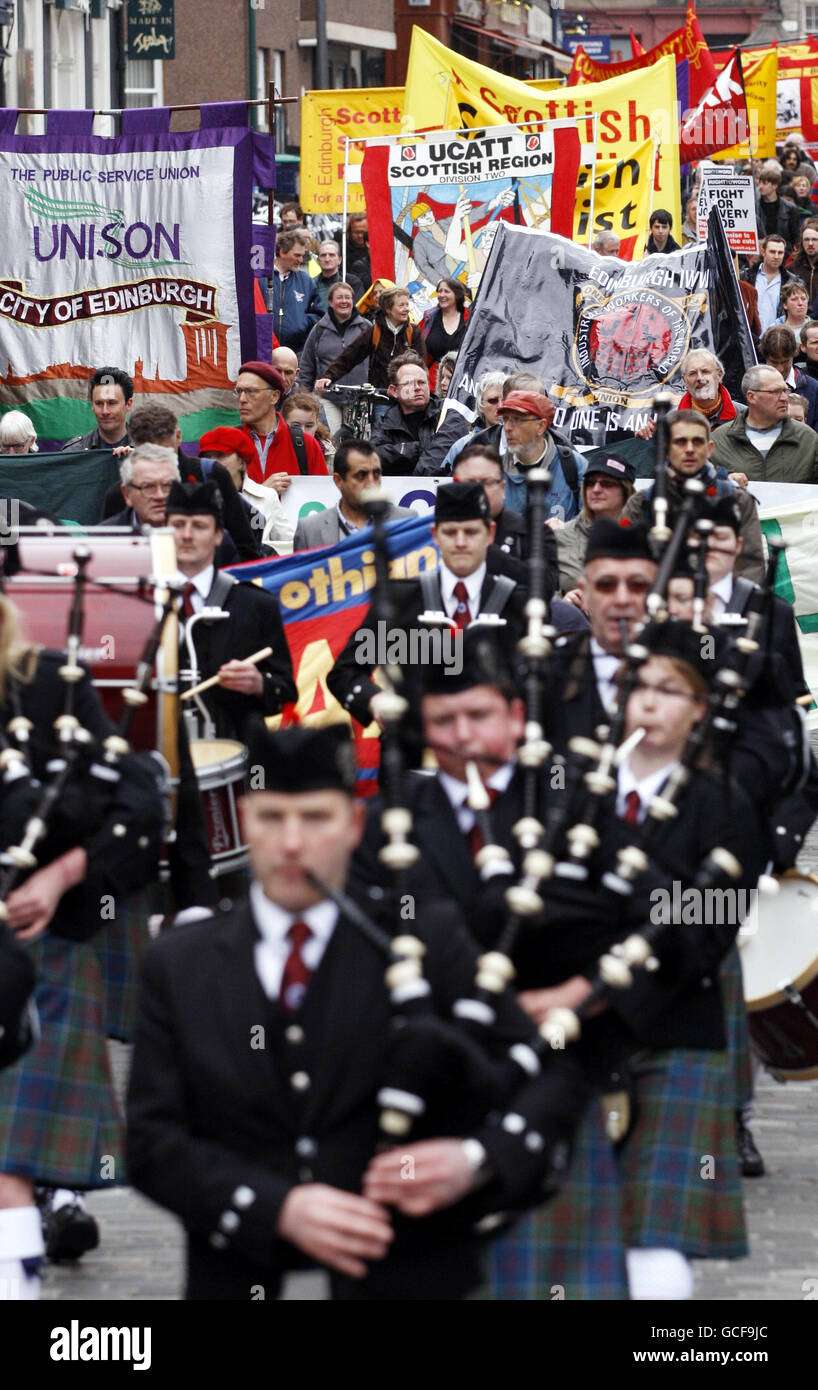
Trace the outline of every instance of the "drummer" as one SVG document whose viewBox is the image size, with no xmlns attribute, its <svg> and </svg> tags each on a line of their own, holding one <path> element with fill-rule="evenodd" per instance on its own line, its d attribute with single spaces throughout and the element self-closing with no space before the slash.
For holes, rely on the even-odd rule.
<svg viewBox="0 0 818 1390">
<path fill-rule="evenodd" d="M 183 611 L 186 619 L 207 607 L 220 609 L 228 614 L 227 620 L 203 621 L 194 626 L 194 639 L 199 681 L 218 674 L 219 682 L 200 697 L 211 717 L 215 736 L 242 741 L 246 721 L 253 715 L 271 716 L 279 713 L 285 703 L 298 699 L 290 656 L 277 599 L 255 585 L 241 583 L 215 567 L 214 556 L 223 536 L 223 507 L 220 489 L 214 483 L 194 484 L 173 483 L 166 504 L 167 522 L 175 531 L 178 569 L 186 578 Z M 272 647 L 272 654 L 254 664 L 246 659 L 265 647 Z"/>
</svg>

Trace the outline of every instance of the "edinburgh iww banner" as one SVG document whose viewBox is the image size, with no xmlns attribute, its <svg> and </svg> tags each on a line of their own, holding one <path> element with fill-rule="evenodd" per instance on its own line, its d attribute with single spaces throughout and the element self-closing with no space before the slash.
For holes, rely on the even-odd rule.
<svg viewBox="0 0 818 1390">
<path fill-rule="evenodd" d="M 479 131 L 451 130 L 373 142 L 367 146 L 363 167 L 373 273 L 410 288 L 415 309 L 423 311 L 434 303 L 434 290 L 442 277 L 456 278 L 476 291 L 500 221 L 571 234 L 571 211 L 579 173 L 580 141 L 574 121 L 550 123 L 530 134 L 516 126 L 495 126 Z"/>
<path fill-rule="evenodd" d="M 242 360 L 255 354 L 255 328 L 251 292 L 251 199 L 255 133 L 234 125 L 206 127 L 201 131 L 102 138 L 90 134 L 91 112 L 78 114 L 88 118 L 88 135 L 65 134 L 54 121 L 44 137 L 0 133 L 0 191 L 4 220 L 4 247 L 0 286 L 0 406 L 24 406 L 42 437 L 58 441 L 92 428 L 95 421 L 87 403 L 88 379 L 96 367 L 115 364 L 133 376 L 137 398 L 168 396 L 188 438 L 233 419 L 231 388 Z"/>
<path fill-rule="evenodd" d="M 726 238 L 717 210 L 711 212 L 707 240 L 670 255 L 653 254 L 629 265 L 597 254 L 554 235 L 501 224 L 452 377 L 447 406 L 473 419 L 475 379 L 484 371 L 525 369 L 540 375 L 556 408 L 554 424 L 577 443 L 600 444 L 620 432 L 634 432 L 648 421 L 653 395 L 662 388 L 680 390 L 683 357 L 694 347 L 705 347 L 727 359 L 726 386 L 736 394 L 743 370 L 756 361 Z"/>
</svg>

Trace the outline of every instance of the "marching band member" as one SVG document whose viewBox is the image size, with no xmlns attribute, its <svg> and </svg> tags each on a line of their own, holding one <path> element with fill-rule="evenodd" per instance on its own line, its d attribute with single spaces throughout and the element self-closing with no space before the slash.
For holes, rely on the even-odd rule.
<svg viewBox="0 0 818 1390">
<path fill-rule="evenodd" d="M 241 740 L 246 721 L 256 713 L 266 717 L 278 713 L 284 704 L 297 698 L 289 650 L 284 633 L 277 599 L 255 585 L 243 584 L 215 569 L 214 556 L 223 534 L 222 497 L 216 484 L 174 484 L 166 499 L 166 518 L 175 533 L 178 569 L 186 578 L 183 613 L 188 618 L 206 606 L 222 609 L 229 613 L 228 622 L 203 622 L 196 625 L 195 644 L 201 678 L 219 674 L 219 684 L 202 696 L 212 713 L 217 735 Z M 254 665 L 242 659 L 267 646 L 273 647 L 272 655 Z"/>
<path fill-rule="evenodd" d="M 354 764 L 347 730 L 338 726 L 317 730 L 255 731 L 250 760 L 264 771 L 263 789 L 247 792 L 243 812 L 254 877 L 248 903 L 214 921 L 181 928 L 155 942 L 145 958 L 129 1100 L 129 1171 L 138 1188 L 182 1218 L 188 1235 L 187 1298 L 191 1299 L 277 1297 L 285 1275 L 306 1266 L 328 1272 L 335 1299 L 430 1299 L 463 1297 L 480 1280 L 473 1220 L 457 1225 L 458 1204 L 477 1191 L 488 1212 L 536 1201 L 556 1143 L 571 1131 L 586 1100 L 576 1065 L 568 1057 L 548 1057 L 540 1078 L 518 1084 L 509 1096 L 515 1122 L 486 1118 L 487 1096 L 465 1144 L 456 1129 L 377 1154 L 377 1090 L 384 1080 L 384 1056 L 390 1034 L 389 1003 L 379 952 L 331 896 L 346 884 L 349 860 L 362 831 L 364 808 L 353 800 Z M 411 930 L 426 944 L 423 972 L 443 1013 L 449 1011 L 473 974 L 475 956 L 453 905 L 440 902 L 433 911 L 416 913 Z M 510 995 L 500 1000 L 490 1043 L 532 1036 Z M 459 1105 L 458 1082 L 452 1080 L 447 1114 Z M 412 1164 L 413 1182 L 401 1177 Z M 261 1026 L 264 1043 L 252 1044 Z"/>
<path fill-rule="evenodd" d="M 107 1187 L 123 1174 L 119 1119 L 105 1045 L 102 990 L 97 962 L 89 938 L 110 920 L 113 902 L 153 875 L 164 817 L 156 771 L 150 758 L 140 755 L 121 759 L 119 780 L 101 785 L 81 761 L 60 795 L 44 837 L 36 846 L 36 868 L 7 896 L 8 923 L 18 940 L 25 943 L 37 968 L 36 1000 L 42 1032 L 30 1051 L 0 1074 L 0 1298 L 29 1299 L 39 1297 L 38 1265 L 44 1249 L 40 1217 L 33 1198 L 34 1182 L 73 1189 Z M 21 640 L 13 604 L 0 596 L 0 723 L 4 731 L 12 720 L 10 739 L 23 739 L 32 776 L 45 786 L 54 774 L 52 760 L 66 756 L 54 726 L 67 707 L 64 654 L 42 650 Z M 18 844 L 26 820 L 41 803 L 42 791 L 26 776 L 0 785 L 0 828 L 5 846 Z M 92 739 L 101 741 L 114 732 L 85 673 L 71 688 L 73 713 Z"/>
</svg>

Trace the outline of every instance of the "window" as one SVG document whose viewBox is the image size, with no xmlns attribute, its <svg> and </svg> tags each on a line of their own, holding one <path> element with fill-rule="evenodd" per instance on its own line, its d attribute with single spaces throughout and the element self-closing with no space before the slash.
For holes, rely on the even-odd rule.
<svg viewBox="0 0 818 1390">
<path fill-rule="evenodd" d="M 818 29 L 818 4 L 805 4 L 805 10 L 804 31 L 808 34 L 815 33 Z"/>
<path fill-rule="evenodd" d="M 163 94 L 162 62 L 149 59 L 129 60 L 125 64 L 125 106 L 130 108 L 162 105 Z"/>
</svg>

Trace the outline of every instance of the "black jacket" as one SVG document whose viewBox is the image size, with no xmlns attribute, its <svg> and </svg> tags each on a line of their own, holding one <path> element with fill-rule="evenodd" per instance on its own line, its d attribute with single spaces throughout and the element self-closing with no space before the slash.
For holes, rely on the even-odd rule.
<svg viewBox="0 0 818 1390">
<path fill-rule="evenodd" d="M 371 678 L 374 664 L 361 660 L 363 635 L 374 632 L 371 607 L 357 629 L 351 635 L 327 678 L 328 687 L 343 708 L 364 726 L 371 721 L 369 702 L 379 688 Z M 390 624 L 391 630 L 410 633 L 420 630 L 419 615 L 426 610 L 419 580 L 394 580 L 390 586 L 394 617 Z M 517 644 L 524 630 L 525 595 L 518 583 L 500 614 L 507 624 L 498 630 L 498 640 L 509 662 L 514 665 Z M 415 665 L 402 668 L 410 710 L 407 723 L 416 734 L 419 729 L 419 688 L 420 668 Z M 481 593 L 481 608 L 485 607 L 495 583 L 495 577 L 508 572 L 507 558 L 490 547 L 486 557 L 487 570 Z"/>
<path fill-rule="evenodd" d="M 142 530 L 133 508 L 126 507 L 106 517 L 95 525 L 99 528 L 112 527 L 127 527 L 138 533 Z M 227 530 L 224 530 L 222 541 L 216 551 L 215 560 L 216 566 L 220 568 L 239 563 L 240 557 L 232 538 Z M 121 499 L 118 487 L 116 491 Z"/>
<path fill-rule="evenodd" d="M 63 445 L 61 451 L 88 451 L 98 449 L 112 449 L 131 444 L 127 431 L 116 444 L 108 444 L 100 438 L 98 428 L 95 428 L 84 435 L 73 437 Z"/>
<path fill-rule="evenodd" d="M 47 864 L 78 845 L 87 850 L 88 866 L 85 879 L 62 897 L 48 929 L 51 934 L 74 940 L 86 940 L 106 926 L 99 907 L 102 897 L 123 898 L 143 887 L 156 876 L 164 819 L 159 764 L 148 754 L 129 754 L 121 761 L 119 782 L 95 778 L 92 766 L 102 758 L 100 744 L 113 730 L 87 674 L 73 688 L 73 713 L 98 743 L 93 758 L 81 757 L 62 793 L 36 854 L 40 864 Z M 33 723 L 29 744 L 30 768 L 42 784 L 51 780 L 47 765 L 61 754 L 54 732 L 54 721 L 65 712 L 65 685 L 57 673 L 66 660 L 63 652 L 41 651 L 33 681 L 19 684 L 21 713 Z M 26 823 L 38 803 L 42 792 L 25 777 L 3 786 L 0 798 L 0 847 L 18 844 Z M 4 728 L 17 710 L 10 694 L 0 707 L 0 723 Z"/>
<path fill-rule="evenodd" d="M 265 646 L 273 647 L 273 654 L 256 666 L 264 681 L 263 694 L 258 697 L 231 692 L 217 685 L 203 694 L 201 698 L 211 712 L 218 736 L 246 741 L 244 734 L 248 719 L 259 716 L 268 717 L 279 713 L 284 704 L 297 699 L 290 654 L 282 623 L 279 605 L 274 596 L 253 584 L 235 583 L 220 604 L 230 615 L 229 621 L 197 621 L 193 633 L 201 680 L 215 675 L 221 666 L 231 660 L 243 660 Z M 187 649 L 183 646 L 182 665 L 187 666 Z"/>
<path fill-rule="evenodd" d="M 424 411 L 406 417 L 396 400 L 390 404 L 380 421 L 374 426 L 371 442 L 379 455 L 384 475 L 416 474 L 426 476 L 433 476 L 441 472 L 441 463 L 454 442 L 469 432 L 465 419 L 458 412 L 448 411 L 442 426 L 438 431 L 438 422 L 443 402 L 433 395 Z"/>
<path fill-rule="evenodd" d="M 708 775 L 696 773 L 681 803 L 679 819 L 653 839 L 650 871 L 632 899 L 621 898 L 601 887 L 601 876 L 615 865 L 617 850 L 633 840 L 632 828 L 617 820 L 612 805 L 607 803 L 597 824 L 601 845 L 591 861 L 587 886 L 556 876 L 543 886 L 544 912 L 519 936 L 513 954 L 518 990 L 554 986 L 576 974 L 593 975 L 598 958 L 608 947 L 649 921 L 658 886 L 671 895 L 674 880 L 682 891 L 690 885 L 703 858 L 718 844 L 734 852 L 746 867 L 741 885 L 752 888 L 762 864 L 757 827 L 749 802 L 740 789 Z M 721 1002 L 714 972 L 736 936 L 737 921 L 720 921 L 711 926 L 702 921 L 689 929 L 682 921 L 671 927 L 659 953 L 661 970 L 638 975 L 632 988 L 612 994 L 611 1008 L 595 1028 L 588 1028 L 581 1054 L 594 1073 L 604 1075 L 612 1054 L 620 1057 L 641 1047 L 719 1048 L 725 1046 Z M 413 816 L 413 839 L 422 853 L 410 885 L 422 903 L 427 894 L 452 896 L 482 948 L 494 948 L 504 924 L 503 893 L 508 880 L 500 875 L 483 884 L 445 792 L 435 777 L 415 775 L 408 780 L 408 804 Z M 523 774 L 518 768 L 506 792 L 500 795 L 490 813 L 496 842 L 507 848 L 518 870 L 519 852 L 511 829 L 524 813 Z M 366 833 L 353 863 L 357 882 L 386 883 L 376 852 L 383 841 L 377 801 L 368 808 Z M 547 820 L 566 793 L 545 775 L 541 798 Z"/>
<path fill-rule="evenodd" d="M 128 1102 L 128 1172 L 136 1187 L 181 1217 L 188 1234 L 187 1298 L 248 1300 L 254 1284 L 274 1299 L 282 1272 L 305 1265 L 299 1250 L 275 1236 L 276 1221 L 286 1196 L 297 1182 L 317 1181 L 356 1193 L 378 1142 L 376 1092 L 391 1079 L 385 1057 L 392 1031 L 382 955 L 347 919 L 339 919 L 298 1015 L 297 1024 L 263 993 L 253 962 L 258 930 L 248 905 L 231 914 L 167 933 L 150 947 L 143 964 Z M 480 1214 L 538 1203 L 554 1142 L 570 1133 L 583 1112 L 586 1096 L 574 1059 L 552 1053 L 539 1080 L 513 1085 L 494 1118 L 484 1118 L 490 1107 L 483 1100 L 464 1129 L 455 1114 L 463 1097 L 443 1079 L 439 1106 L 430 1105 L 426 1134 L 473 1133 L 487 1149 L 495 1180 L 456 1209 L 421 1221 L 395 1219 L 396 1239 L 386 1260 L 373 1263 L 363 1284 L 332 1276 L 336 1297 L 435 1299 L 460 1297 L 480 1281 L 473 1221 Z M 423 967 L 440 1017 L 449 1019 L 453 1002 L 473 987 L 475 954 L 454 907 L 444 902 L 413 920 L 412 931 L 428 945 Z M 532 1037 L 532 1027 L 508 996 L 502 997 L 487 1045 L 493 1051 Z M 508 1105 L 523 1118 L 522 1130 L 504 1129 L 500 1121 Z M 531 1128 L 544 1138 L 537 1148 L 523 1141 Z M 290 1084 L 298 1071 L 308 1075 L 306 1088 Z M 464 1207 L 475 1214 L 467 1227 L 459 1213 Z M 366 910 L 377 915 L 377 905 L 369 899 Z"/>
<path fill-rule="evenodd" d="M 208 480 L 217 483 L 222 494 L 224 509 L 225 535 L 231 538 L 240 560 L 245 561 L 259 558 L 260 534 L 254 534 L 249 517 L 236 490 L 230 475 L 223 465 L 211 459 Z M 200 460 L 179 452 L 178 459 L 181 482 L 204 482 Z M 107 490 L 105 497 L 102 520 L 110 524 L 127 524 L 120 521 L 114 523 L 109 519 L 122 512 L 122 494 L 118 483 Z M 233 559 L 220 559 L 219 564 L 231 564 Z"/>
</svg>

